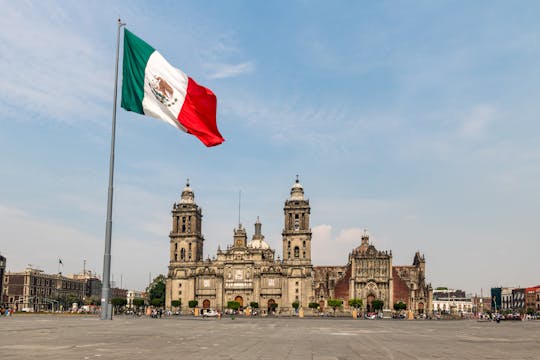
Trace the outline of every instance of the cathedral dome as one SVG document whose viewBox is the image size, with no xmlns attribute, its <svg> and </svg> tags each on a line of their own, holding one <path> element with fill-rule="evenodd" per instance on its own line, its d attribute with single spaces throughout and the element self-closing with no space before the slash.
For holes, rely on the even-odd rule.
<svg viewBox="0 0 540 360">
<path fill-rule="evenodd" d="M 191 188 L 190 189 L 189 178 L 186 183 L 186 185 L 182 192 L 180 204 L 193 204 L 194 202 L 194 194 Z"/>
<path fill-rule="evenodd" d="M 248 247 L 255 249 L 269 249 L 269 245 L 264 240 L 254 239 L 256 240 L 251 240 L 248 245 Z"/>
<path fill-rule="evenodd" d="M 255 225 L 255 232 L 252 239 L 248 244 L 247 246 L 254 249 L 269 249 L 269 246 L 265 241 L 261 231 L 262 223 L 261 225 L 260 221 L 258 216 Z"/>
</svg>

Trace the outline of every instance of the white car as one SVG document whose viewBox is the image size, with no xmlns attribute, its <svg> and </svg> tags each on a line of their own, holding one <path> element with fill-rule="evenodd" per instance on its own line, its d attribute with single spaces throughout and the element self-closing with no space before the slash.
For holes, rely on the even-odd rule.
<svg viewBox="0 0 540 360">
<path fill-rule="evenodd" d="M 219 316 L 219 314 L 216 310 L 212 309 L 207 309 L 209 310 L 203 310 L 202 315 L 204 317 L 215 317 Z"/>
</svg>

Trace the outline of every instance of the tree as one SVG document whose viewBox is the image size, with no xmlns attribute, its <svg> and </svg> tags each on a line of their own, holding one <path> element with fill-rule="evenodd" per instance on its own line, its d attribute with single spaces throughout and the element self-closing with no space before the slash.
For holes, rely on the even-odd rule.
<svg viewBox="0 0 540 360">
<path fill-rule="evenodd" d="M 356 309 L 358 309 L 362 307 L 363 305 L 363 301 L 362 299 L 352 298 L 354 299 L 349 299 L 348 303 L 349 305 L 350 306 Z"/>
<path fill-rule="evenodd" d="M 163 306 L 165 302 L 165 275 L 160 274 L 153 280 L 146 290 L 148 294 L 149 303 L 157 307 Z"/>
<path fill-rule="evenodd" d="M 393 309 L 397 311 L 406 310 L 407 306 L 406 304 L 401 301 L 396 303 L 395 303 L 393 307 L 395 308 Z"/>
<path fill-rule="evenodd" d="M 196 300 L 191 300 L 188 302 L 188 306 L 191 308 L 193 308 L 197 307 L 198 303 L 198 301 Z"/>
<path fill-rule="evenodd" d="M 259 308 L 259 306 L 258 302 L 250 302 L 250 306 L 255 309 Z"/>
<path fill-rule="evenodd" d="M 231 309 L 235 311 L 239 309 L 240 307 L 240 303 L 236 301 L 228 301 L 227 306 L 227 308 Z"/>
<path fill-rule="evenodd" d="M 181 300 L 172 300 L 171 302 L 171 306 L 176 307 L 177 307 L 177 308 L 181 306 Z"/>
<path fill-rule="evenodd" d="M 276 303 L 271 303 L 269 307 L 270 307 L 270 311 L 272 312 L 276 312 L 275 311 L 278 306 L 278 304 Z"/>
<path fill-rule="evenodd" d="M 292 306 L 295 310 L 298 310 L 299 306 L 300 308 L 300 303 L 297 301 L 295 301 L 291 304 Z"/>
<path fill-rule="evenodd" d="M 114 307 L 115 308 L 115 312 L 118 313 L 121 307 L 126 305 L 127 304 L 127 300 L 125 298 L 121 298 L 117 297 L 118 298 L 113 298 L 111 299 L 111 303 Z"/>
<path fill-rule="evenodd" d="M 382 300 L 376 299 L 377 300 L 373 300 L 371 304 L 373 308 L 373 310 L 382 310 L 383 306 L 384 306 L 384 302 Z"/>
<path fill-rule="evenodd" d="M 137 307 L 138 308 L 144 306 L 144 304 L 145 302 L 143 298 L 134 298 L 133 301 L 133 306 Z"/>
<path fill-rule="evenodd" d="M 341 307 L 343 303 L 343 300 L 335 299 L 328 299 L 327 302 L 329 306 L 333 308 L 334 314 L 335 316 L 335 313 L 336 309 Z"/>
<path fill-rule="evenodd" d="M 320 304 L 316 302 L 310 302 L 308 305 L 308 307 L 314 310 L 319 308 L 320 306 Z"/>
</svg>

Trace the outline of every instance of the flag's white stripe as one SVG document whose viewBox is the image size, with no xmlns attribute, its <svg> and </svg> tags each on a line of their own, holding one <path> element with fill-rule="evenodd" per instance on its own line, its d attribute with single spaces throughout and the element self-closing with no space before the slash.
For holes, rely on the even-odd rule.
<svg viewBox="0 0 540 360">
<path fill-rule="evenodd" d="M 145 71 L 144 90 L 144 95 L 142 103 L 144 114 L 150 116 L 167 121 L 171 125 L 187 133 L 187 131 L 177 120 L 177 119 L 186 97 L 188 82 L 188 78 L 186 74 L 170 65 L 156 50 L 150 57 L 146 65 Z M 161 77 L 173 88 L 174 92 L 170 104 L 164 104 L 158 100 L 152 91 L 151 82 L 156 81 L 156 77 Z"/>
</svg>

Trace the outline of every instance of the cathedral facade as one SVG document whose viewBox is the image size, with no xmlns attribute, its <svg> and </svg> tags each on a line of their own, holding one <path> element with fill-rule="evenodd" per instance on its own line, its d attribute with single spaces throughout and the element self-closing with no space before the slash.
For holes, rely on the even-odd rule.
<svg viewBox="0 0 540 360">
<path fill-rule="evenodd" d="M 224 310 L 229 301 L 238 301 L 243 308 L 256 301 L 262 309 L 271 309 L 277 305 L 278 309 L 290 308 L 293 302 L 298 302 L 306 307 L 313 298 L 313 269 L 311 259 L 311 246 L 310 209 L 309 200 L 305 199 L 303 188 L 297 179 L 291 190 L 290 197 L 284 203 L 284 229 L 282 233 L 283 259 L 276 259 L 275 251 L 269 247 L 262 234 L 262 225 L 258 219 L 255 224 L 255 233 L 249 242 L 246 230 L 240 223 L 234 231 L 233 240 L 225 250 L 219 249 L 214 259 L 203 260 L 202 212 L 195 202 L 193 192 L 188 183 L 184 189 L 179 203 L 173 205 L 172 215 L 173 221 L 170 237 L 170 258 L 169 269 L 166 285 L 166 307 L 171 308 L 171 300 L 180 300 L 183 308 L 192 300 L 197 300 L 199 307 Z"/>
<path fill-rule="evenodd" d="M 304 196 L 304 189 L 297 179 L 290 190 L 290 196 L 284 203 L 284 227 L 282 233 L 282 260 L 267 243 L 262 233 L 262 225 L 258 218 L 255 224 L 254 234 L 249 242 L 246 230 L 240 223 L 234 231 L 232 242 L 223 251 L 220 247 L 212 260 L 203 258 L 202 212 L 196 203 L 194 194 L 188 182 L 182 193 L 180 201 L 172 206 L 172 229 L 170 233 L 170 259 L 166 287 L 166 307 L 171 309 L 171 301 L 179 299 L 184 309 L 191 300 L 197 300 L 198 307 L 225 310 L 229 301 L 238 301 L 243 308 L 255 302 L 261 309 L 271 309 L 277 306 L 279 310 L 291 309 L 292 303 L 297 302 L 306 310 L 310 303 L 317 302 L 323 310 L 329 299 L 342 299 L 347 309 L 349 299 L 362 299 L 365 311 L 370 311 L 374 300 L 382 300 L 386 309 L 391 309 L 396 301 L 407 303 L 407 308 L 417 313 L 431 310 L 430 285 L 425 284 L 425 259 L 417 253 L 411 266 L 393 267 L 391 251 L 379 251 L 371 244 L 367 232 L 362 236 L 360 245 L 349 254 L 348 263 L 342 266 L 313 266 L 311 252 L 310 203 Z"/>
</svg>

